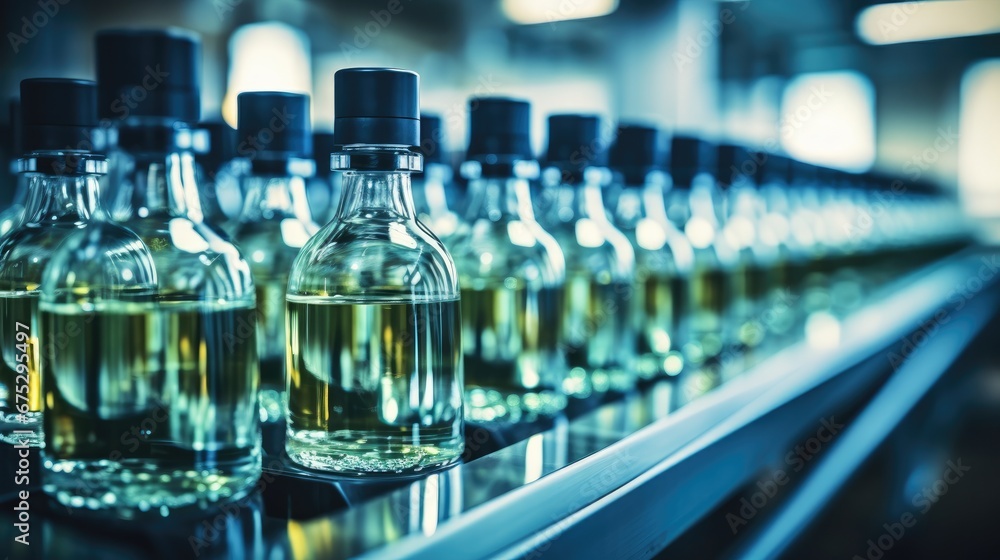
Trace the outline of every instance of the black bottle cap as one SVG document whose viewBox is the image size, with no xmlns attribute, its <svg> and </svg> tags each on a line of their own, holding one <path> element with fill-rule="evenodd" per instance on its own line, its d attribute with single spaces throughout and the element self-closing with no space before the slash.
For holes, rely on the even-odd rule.
<svg viewBox="0 0 1000 560">
<path fill-rule="evenodd" d="M 820 178 L 819 167 L 813 164 L 797 160 L 790 160 L 790 176 L 792 182 L 800 184 L 813 184 Z"/>
<path fill-rule="evenodd" d="M 368 144 L 419 146 L 420 142 L 419 98 L 418 94 L 419 76 L 411 71 L 388 68 L 349 68 L 337 71 L 334 76 L 335 116 L 334 132 L 337 145 Z"/>
<path fill-rule="evenodd" d="M 548 164 L 573 172 L 579 172 L 587 167 L 607 165 L 608 147 L 607 143 L 600 135 L 600 117 L 593 115 L 563 114 L 565 115 L 551 115 L 548 119 L 548 142 L 546 160 Z"/>
<path fill-rule="evenodd" d="M 207 132 L 209 144 L 207 151 L 195 157 L 210 171 L 215 171 L 223 164 L 237 157 L 237 131 L 223 121 L 207 121 L 199 124 L 198 128 Z"/>
<path fill-rule="evenodd" d="M 200 113 L 200 42 L 193 32 L 176 29 L 127 29 L 100 32 L 96 37 L 97 79 L 99 86 L 98 106 L 100 118 L 123 120 L 132 116 L 161 118 L 190 123 L 198 122 Z"/>
<path fill-rule="evenodd" d="M 436 114 L 421 113 L 420 118 L 420 150 L 424 157 L 424 164 L 433 163 L 446 163 L 446 156 L 443 143 L 444 132 L 441 118 Z"/>
<path fill-rule="evenodd" d="M 690 186 L 691 182 L 696 175 L 703 172 L 714 174 L 716 170 L 716 150 L 713 144 L 699 138 L 687 136 L 674 136 L 671 141 L 670 156 L 670 171 L 675 185 L 681 187 Z"/>
<path fill-rule="evenodd" d="M 246 143 L 248 148 L 255 152 L 254 159 L 265 161 L 312 157 L 312 141 L 309 108 L 309 97 L 305 94 L 282 92 L 243 92 L 237 96 L 238 116 L 238 140 L 240 144 Z"/>
<path fill-rule="evenodd" d="M 313 146 L 313 157 L 318 175 L 328 175 L 331 170 L 331 155 L 336 149 L 335 136 L 333 132 L 321 131 L 315 131 L 312 136 Z"/>
<path fill-rule="evenodd" d="M 20 112 L 22 129 L 21 148 L 24 153 L 53 150 L 73 150 L 94 151 L 93 134 L 98 125 L 96 110 L 97 85 L 91 81 L 67 79 L 39 79 L 25 79 L 20 84 L 21 106 Z"/>
<path fill-rule="evenodd" d="M 610 150 L 609 157 L 610 167 L 623 175 L 626 185 L 640 185 L 644 183 L 649 172 L 663 169 L 666 155 L 663 137 L 659 130 L 653 127 L 623 123 L 618 126 L 616 139 Z"/>
<path fill-rule="evenodd" d="M 530 104 L 525 100 L 496 97 L 483 97 L 469 99 L 470 130 L 467 157 L 471 160 L 483 160 L 489 156 L 493 156 L 499 160 L 533 160 L 530 138 Z"/>
<path fill-rule="evenodd" d="M 756 158 L 759 163 L 756 181 L 758 184 L 762 185 L 772 182 L 780 182 L 785 183 L 789 182 L 791 173 L 791 160 L 785 156 L 778 154 L 763 152 L 756 153 Z"/>
<path fill-rule="evenodd" d="M 752 180 L 754 176 L 754 170 L 757 165 L 750 152 L 745 147 L 732 144 L 722 144 L 717 147 L 716 172 L 716 178 L 723 187 L 728 187 L 744 178 Z"/>
</svg>

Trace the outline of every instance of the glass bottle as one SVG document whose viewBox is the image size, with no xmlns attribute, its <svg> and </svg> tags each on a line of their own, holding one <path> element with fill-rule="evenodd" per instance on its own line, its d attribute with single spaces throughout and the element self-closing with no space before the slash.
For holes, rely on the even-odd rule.
<svg viewBox="0 0 1000 560">
<path fill-rule="evenodd" d="M 747 355 L 742 365 L 749 366 L 755 358 L 754 351 L 764 343 L 772 317 L 765 314 L 772 281 L 770 273 L 777 258 L 774 247 L 761 241 L 760 229 L 764 213 L 764 205 L 751 176 L 739 170 L 752 158 L 749 151 L 738 145 L 722 144 L 717 147 L 717 166 L 716 179 L 722 193 L 723 212 L 720 235 L 728 246 L 735 250 L 735 264 L 730 284 L 733 288 L 729 318 L 732 322 L 736 343 Z"/>
<path fill-rule="evenodd" d="M 38 322 L 38 305 L 44 270 L 59 244 L 101 213 L 96 178 L 106 170 L 106 159 L 93 153 L 92 134 L 97 125 L 94 83 L 85 81 L 52 79 L 28 79 L 21 83 L 22 148 L 26 154 L 18 161 L 19 179 L 28 189 L 23 218 L 0 244 L 0 342 L 3 358 L 0 368 L 0 440 L 14 444 L 22 443 L 35 447 L 43 445 L 42 339 Z"/>
<path fill-rule="evenodd" d="M 470 100 L 470 145 L 462 172 L 468 182 L 468 205 L 465 218 L 457 233 L 446 241 L 455 260 L 462 288 L 462 325 L 465 360 L 466 416 L 471 421 L 530 421 L 560 412 L 568 404 L 563 390 L 566 368 L 559 337 L 565 279 L 565 260 L 556 240 L 534 220 L 528 181 L 537 179 L 539 169 L 530 148 L 530 106 L 526 101 L 498 98 L 474 98 Z"/>
<path fill-rule="evenodd" d="M 265 422 L 280 420 L 283 409 L 285 350 L 285 293 L 292 264 L 300 249 L 320 228 L 313 221 L 306 194 L 307 179 L 314 173 L 309 114 L 309 96 L 302 94 L 275 92 L 245 92 L 238 95 L 238 132 L 241 142 L 259 147 L 246 154 L 248 171 L 241 178 L 244 206 L 233 233 L 234 240 L 249 260 L 256 288 L 258 348 L 261 367 L 261 417 Z M 275 121 L 275 115 L 283 115 L 285 120 Z"/>
<path fill-rule="evenodd" d="M 155 283 L 152 294 L 139 298 L 124 295 L 95 301 L 73 301 L 74 271 L 91 249 L 85 244 L 67 249 L 61 276 L 53 272 L 52 329 L 59 329 L 63 305 L 93 309 L 93 326 L 87 329 L 86 347 L 64 357 L 52 376 L 73 379 L 74 383 L 46 385 L 46 402 L 54 403 L 46 414 L 46 481 L 61 502 L 88 507 L 112 507 L 130 511 L 160 510 L 239 496 L 251 490 L 261 473 L 261 451 L 254 286 L 248 263 L 227 237 L 203 221 L 189 127 L 198 121 L 199 89 L 196 68 L 198 40 L 178 31 L 107 31 L 97 35 L 99 111 L 112 111 L 122 92 L 141 87 L 145 70 L 162 61 L 165 82 L 147 92 L 145 99 L 117 128 L 120 151 L 129 157 L 131 202 L 127 227 L 136 233 L 152 255 Z M 80 363 L 95 369 L 91 375 L 79 376 Z"/>
<path fill-rule="evenodd" d="M 452 182 L 453 172 L 451 165 L 447 161 L 447 154 L 444 149 L 443 138 L 443 127 L 440 117 L 422 112 L 421 117 L 421 152 L 424 156 L 423 171 L 413 174 L 413 196 L 418 219 L 427 226 L 443 241 L 455 233 L 461 221 L 459 214 L 453 211 L 455 195 Z"/>
<path fill-rule="evenodd" d="M 630 315 L 635 269 L 635 255 L 628 238 L 611 223 L 604 207 L 602 190 L 610 181 L 605 140 L 601 138 L 599 117 L 586 115 L 551 115 L 548 120 L 547 174 L 558 177 L 556 200 L 545 226 L 557 240 L 565 255 L 567 274 L 562 339 L 569 370 L 565 388 L 571 395 L 583 397 L 595 392 L 629 391 L 637 381 L 635 366 L 636 335 Z"/>
<path fill-rule="evenodd" d="M 665 171 L 666 150 L 660 132 L 655 128 L 632 124 L 620 124 L 610 152 L 610 164 L 619 192 L 613 214 L 615 224 L 630 239 L 636 256 L 636 273 L 631 302 L 631 315 L 637 334 L 637 372 L 642 379 L 679 375 L 685 365 L 682 350 L 686 338 L 687 304 L 693 253 L 690 244 L 684 236 L 667 218 L 664 194 L 670 187 L 669 176 Z"/>
<path fill-rule="evenodd" d="M 461 322 L 458 280 L 453 260 L 441 242 L 415 217 L 409 174 L 420 169 L 417 75 L 409 71 L 379 68 L 350 68 L 335 73 L 335 132 L 338 149 L 332 157 L 333 168 L 344 172 L 343 195 L 336 217 L 305 245 L 292 265 L 287 294 L 288 434 L 285 448 L 292 461 L 310 468 L 356 475 L 401 474 L 449 464 L 459 459 L 464 448 Z"/>
<path fill-rule="evenodd" d="M 733 289 L 729 282 L 735 255 L 732 249 L 721 235 L 719 195 L 715 183 L 715 147 L 701 139 L 684 136 L 674 136 L 671 142 L 670 171 L 673 182 L 672 211 L 682 224 L 682 228 L 694 252 L 690 297 L 688 304 L 690 337 L 684 347 L 685 361 L 692 366 L 686 380 L 689 384 L 683 390 L 690 399 L 722 382 L 722 363 L 738 357 L 741 351 L 734 343 L 732 326 L 727 320 Z"/>
</svg>

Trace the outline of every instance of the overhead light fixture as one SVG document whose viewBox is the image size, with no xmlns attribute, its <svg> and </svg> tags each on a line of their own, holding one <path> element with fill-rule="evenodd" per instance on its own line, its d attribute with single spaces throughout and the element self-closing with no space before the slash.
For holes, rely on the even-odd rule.
<svg viewBox="0 0 1000 560">
<path fill-rule="evenodd" d="M 589 18 L 604 16 L 613 13 L 617 8 L 620 0 L 503 0 L 502 9 L 505 15 L 513 22 L 523 24 L 551 23 L 560 21 Z"/>
<path fill-rule="evenodd" d="M 996 0 L 926 0 L 924 1 L 881 4 L 868 7 L 859 13 L 855 22 L 858 36 L 867 43 L 878 45 L 922 41 L 996 33 L 1000 33 L 1000 11 Z"/>
<path fill-rule="evenodd" d="M 233 33 L 229 41 L 230 65 L 227 88 L 222 107 L 222 116 L 229 125 L 237 128 L 237 95 L 245 91 L 284 91 L 311 94 L 312 88 L 310 45 L 308 37 L 300 30 L 280 22 L 262 22 L 242 26 Z"/>
</svg>

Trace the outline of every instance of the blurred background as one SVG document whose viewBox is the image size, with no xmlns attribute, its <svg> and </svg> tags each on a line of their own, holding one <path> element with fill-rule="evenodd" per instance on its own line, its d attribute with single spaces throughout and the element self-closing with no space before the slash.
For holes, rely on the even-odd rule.
<svg viewBox="0 0 1000 560">
<path fill-rule="evenodd" d="M 13 98 L 21 79 L 46 75 L 93 79 L 93 33 L 108 27 L 178 26 L 198 31 L 204 43 L 202 119 L 235 122 L 235 95 L 258 88 L 310 92 L 315 127 L 333 127 L 333 72 L 342 67 L 369 65 L 405 67 L 421 73 L 423 108 L 443 114 L 449 150 L 462 150 L 466 136 L 466 99 L 473 94 L 517 95 L 532 100 L 536 148 L 544 145 L 544 117 L 551 112 L 594 111 L 614 120 L 640 120 L 678 131 L 785 153 L 797 159 L 851 171 L 877 170 L 915 181 L 931 181 L 960 198 L 964 208 L 987 226 L 1000 212 L 1000 175 L 992 170 L 1000 145 L 1000 4 L 994 0 L 936 0 L 898 3 L 863 0 L 753 0 L 742 2 L 703 0 L 499 0 L 487 2 L 384 0 L 369 2 L 298 0 L 183 0 L 153 3 L 118 0 L 15 0 L 0 6 L 7 46 L 0 50 L 0 93 Z"/>
</svg>

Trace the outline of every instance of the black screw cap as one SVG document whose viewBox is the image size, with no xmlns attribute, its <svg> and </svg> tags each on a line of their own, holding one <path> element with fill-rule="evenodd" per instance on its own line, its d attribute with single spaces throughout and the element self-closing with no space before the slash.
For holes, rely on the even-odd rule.
<svg viewBox="0 0 1000 560">
<path fill-rule="evenodd" d="M 546 158 L 547 163 L 574 172 L 581 171 L 587 167 L 607 165 L 608 147 L 607 142 L 600 135 L 600 118 L 595 115 L 586 115 L 566 114 L 564 115 L 551 115 L 548 119 L 548 144 Z"/>
<path fill-rule="evenodd" d="M 626 184 L 633 185 L 641 185 L 649 172 L 664 169 L 666 152 L 664 144 L 664 137 L 657 128 L 634 124 L 622 123 L 618 126 L 616 139 L 610 150 L 609 159 L 609 165 L 613 170 L 622 173 Z"/>
<path fill-rule="evenodd" d="M 98 124 L 96 109 L 97 87 L 94 82 L 82 80 L 37 78 L 23 80 L 20 85 L 20 113 L 22 130 L 21 147 L 24 153 L 51 150 L 79 150 L 90 151 L 94 149 L 92 135 Z"/>
<path fill-rule="evenodd" d="M 154 117 L 190 123 L 198 122 L 200 114 L 200 42 L 193 32 L 177 29 L 127 30 L 102 31 L 96 38 L 98 97 L 98 109 L 100 118 L 123 120 L 131 116 Z"/>
<path fill-rule="evenodd" d="M 388 68 L 350 68 L 337 71 L 334 77 L 335 111 L 335 123 L 334 132 L 337 145 L 368 144 L 397 145 L 415 147 L 420 145 L 419 94 L 419 76 L 411 71 Z"/>
<path fill-rule="evenodd" d="M 243 92 L 237 96 L 238 116 L 238 125 L 237 130 L 239 142 L 246 142 L 256 150 L 255 158 L 264 161 L 276 160 L 281 161 L 290 158 L 311 158 L 313 151 L 309 107 L 309 96 L 304 94 L 283 92 Z"/>
<path fill-rule="evenodd" d="M 446 161 L 443 143 L 443 135 L 444 131 L 440 116 L 433 114 L 421 113 L 420 118 L 420 150 L 424 157 L 424 164 L 433 163 L 445 163 Z"/>
<path fill-rule="evenodd" d="M 731 144 L 721 144 L 717 148 L 716 178 L 723 187 L 727 187 L 743 178 L 753 179 L 752 171 L 757 165 L 746 148 L 742 146 Z M 751 175 L 746 172 L 747 168 L 751 169 Z"/>
<path fill-rule="evenodd" d="M 695 176 L 700 173 L 705 172 L 715 175 L 716 169 L 716 149 L 712 144 L 699 138 L 684 136 L 674 136 L 671 141 L 670 156 L 670 170 L 674 184 L 679 187 L 688 187 Z"/>
<path fill-rule="evenodd" d="M 500 159 L 533 160 L 530 138 L 530 104 L 525 100 L 496 97 L 483 97 L 469 99 L 470 132 L 467 156 L 470 160 L 482 160 L 488 156 L 494 156 Z"/>
</svg>

